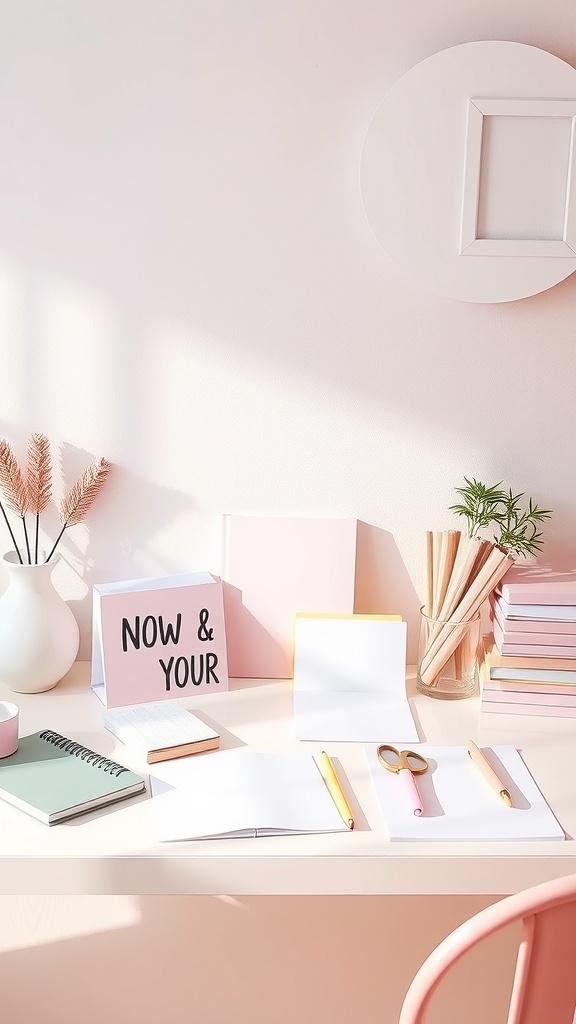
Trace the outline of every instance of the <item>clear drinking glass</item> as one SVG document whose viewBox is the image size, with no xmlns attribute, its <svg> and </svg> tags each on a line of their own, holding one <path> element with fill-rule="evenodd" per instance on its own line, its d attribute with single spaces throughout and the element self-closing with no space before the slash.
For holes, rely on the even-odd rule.
<svg viewBox="0 0 576 1024">
<path fill-rule="evenodd" d="M 421 617 L 417 677 L 416 684 L 419 691 L 435 698 L 453 700 L 469 697 L 475 692 L 478 681 L 478 652 L 480 640 L 481 618 L 479 611 L 473 617 L 461 621 L 436 619 L 425 614 L 424 609 L 420 608 Z"/>
</svg>

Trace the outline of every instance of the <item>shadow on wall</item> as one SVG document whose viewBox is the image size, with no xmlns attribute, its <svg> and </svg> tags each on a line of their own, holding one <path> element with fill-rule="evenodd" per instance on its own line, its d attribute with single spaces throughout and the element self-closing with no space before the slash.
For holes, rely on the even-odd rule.
<svg viewBox="0 0 576 1024">
<path fill-rule="evenodd" d="M 175 562 L 171 565 L 164 554 L 156 561 L 153 554 L 153 539 L 163 531 L 167 524 L 195 511 L 190 497 L 182 492 L 158 486 L 115 464 L 103 490 L 88 513 L 84 522 L 66 529 L 54 553 L 61 557 L 53 574 L 54 586 L 69 604 L 79 624 L 81 640 L 78 658 L 82 660 L 90 658 L 92 603 L 92 586 L 97 583 L 169 574 L 181 570 L 180 564 Z M 40 550 L 50 550 L 62 527 L 58 510 L 61 494 L 67 493 L 97 456 L 65 443 L 61 449 L 61 467 L 55 460 L 53 476 L 53 500 L 41 519 Z M 6 526 L 3 521 L 0 525 L 3 529 L 1 549 L 4 554 L 13 546 Z M 18 517 L 8 513 L 12 528 L 19 543 L 23 526 Z M 0 587 L 3 592 L 7 583 L 7 577 L 3 572 Z M 8 431 L 0 427 L 1 436 L 11 436 Z M 20 466 L 25 466 L 18 451 Z M 62 484 L 58 479 L 61 470 Z"/>
<path fill-rule="evenodd" d="M 418 616 L 420 601 L 392 534 L 380 528 L 358 520 L 356 556 L 356 575 L 354 609 L 356 613 L 375 614 L 400 614 L 408 624 L 408 642 L 407 657 L 408 663 L 416 663 L 419 621 Z"/>
<path fill-rule="evenodd" d="M 485 31 L 472 15 L 439 26 L 435 5 L 420 4 L 418 33 L 413 33 L 408 6 L 404 27 L 387 33 L 385 5 L 362 4 L 351 19 L 343 15 L 326 34 L 324 4 L 307 4 L 304 18 L 295 18 L 291 5 L 269 5 L 262 17 L 246 18 L 239 5 L 172 5 L 144 4 L 111 7 L 76 1 L 68 18 L 39 3 L 31 19 L 26 5 L 15 5 L 1 36 L 0 130 L 10 142 L 10 159 L 1 166 L 0 235 L 9 266 L 23 279 L 5 304 L 8 327 L 21 300 L 26 341 L 11 369 L 27 415 L 42 408 L 44 363 L 54 364 L 53 341 L 62 335 L 61 311 L 47 328 L 41 293 L 59 280 L 94 293 L 113 311 L 108 350 L 101 355 L 116 440 L 138 452 L 138 433 L 150 416 L 135 365 L 157 368 L 168 361 L 171 400 L 182 375 L 162 346 L 162 324 L 187 338 L 201 380 L 206 361 L 193 339 L 214 338 L 223 364 L 235 352 L 317 383 L 382 412 L 375 420 L 378 439 L 397 418 L 431 446 L 415 452 L 408 435 L 391 467 L 392 479 L 416 477 L 424 463 L 438 465 L 438 487 L 443 487 L 442 446 L 458 461 L 458 445 L 496 464 L 495 473 L 555 508 L 555 550 L 575 553 L 572 523 L 575 502 L 570 421 L 574 350 L 571 340 L 576 277 L 532 298 L 501 306 L 458 303 L 430 293 L 401 275 L 375 241 L 362 208 L 357 171 L 363 134 L 384 86 L 428 54 Z M 74 310 L 70 328 L 83 370 L 86 353 L 101 352 L 93 316 L 80 323 Z M 558 369 L 542 366 L 542 339 L 554 337 Z M 560 17 L 555 35 L 555 54 L 572 58 Z M 526 13 L 522 35 L 537 46 L 539 27 Z M 472 384 L 463 378 L 463 353 L 474 353 Z M 238 445 L 248 447 L 251 436 L 239 419 Z"/>
<path fill-rule="evenodd" d="M 572 522 L 575 502 L 570 421 L 574 352 L 571 337 L 576 276 L 529 300 L 500 306 L 459 303 L 431 294 L 401 275 L 375 241 L 362 208 L 357 172 L 362 136 L 381 91 L 382 71 L 393 79 L 431 51 L 474 37 L 474 26 L 438 26 L 434 5 L 422 5 L 416 39 L 407 19 L 404 32 L 383 34 L 382 5 L 369 4 L 325 33 L 324 4 L 309 4 L 301 21 L 271 5 L 262 17 L 246 20 L 238 5 L 177 5 L 139 4 L 136 20 L 129 4 L 113 10 L 83 1 L 72 5 L 69 19 L 38 3 L 32 19 L 25 5 L 16 5 L 0 39 L 4 73 L 0 87 L 0 130 L 10 141 L 10 159 L 1 166 L 0 231 L 7 282 L 0 306 L 16 355 L 5 367 L 21 416 L 45 423 L 48 410 L 59 419 L 62 401 L 74 401 L 74 415 L 86 417 L 90 395 L 100 386 L 104 400 L 91 405 L 134 470 L 160 424 L 168 436 L 195 424 L 195 410 L 175 414 L 198 386 L 227 378 L 213 370 L 207 350 L 224 366 L 232 355 L 313 384 L 330 409 L 347 396 L 356 399 L 340 426 L 359 450 L 373 430 L 379 451 L 388 429 L 399 431 L 399 452 L 388 458 L 392 486 L 402 484 L 400 501 L 413 502 L 420 472 L 432 526 L 448 473 L 471 457 L 496 464 L 494 479 L 505 478 L 555 510 L 552 554 L 576 553 Z M 96 544 L 97 523 L 123 510 L 109 502 L 90 519 L 89 563 L 74 530 L 63 540 L 62 554 L 89 585 L 98 564 L 101 579 L 152 574 L 154 554 L 136 549 L 155 529 L 144 501 L 161 496 L 165 521 L 189 499 L 155 488 L 125 473 L 121 487 L 135 535 L 113 522 L 106 544 Z M 238 463 L 260 433 L 241 404 L 247 385 L 241 381 L 230 414 Z M 391 541 L 388 554 L 399 570 L 394 607 L 407 618 L 413 602 L 404 568 Z M 394 575 L 388 568 L 368 581 L 369 602 L 359 598 L 358 610 L 390 608 L 379 600 Z M 340 495 L 341 455 L 327 444 L 334 480 L 318 503 Z M 553 332 L 558 368 L 542 373 L 541 341 Z M 292 452 L 309 457 L 303 435 L 315 421 L 307 404 Z M 74 357 L 69 364 L 82 386 L 72 387 L 61 360 L 65 337 Z M 160 378 L 169 426 L 149 401 Z M 463 355 L 474 352 L 472 384 L 463 378 Z M 538 28 L 526 15 L 524 33 L 537 45 Z M 74 597 L 84 637 L 86 598 Z M 182 354 L 164 345 L 171 333 L 181 340 Z M 556 54 L 567 34 L 558 25 Z M 196 385 L 185 376 L 187 366 L 194 366 Z M 288 480 L 298 502 L 298 479 Z M 190 480 L 200 464 L 190 461 Z M 169 572 L 169 554 L 160 571 Z"/>
<path fill-rule="evenodd" d="M 362 207 L 356 172 L 363 134 L 380 92 L 383 62 L 393 78 L 433 51 L 474 37 L 473 27 L 443 26 L 439 36 L 433 7 L 422 6 L 420 33 L 391 34 L 383 57 L 380 5 L 367 5 L 352 19 L 360 48 L 350 60 L 350 26 L 344 17 L 327 38 L 322 5 L 311 5 L 298 31 L 277 10 L 247 23 L 235 5 L 199 14 L 193 5 L 175 5 L 168 18 L 157 4 L 140 4 L 136 23 L 130 5 L 115 11 L 111 32 L 107 4 L 96 13 L 87 2 L 76 4 L 64 31 L 49 5 L 28 18 L 25 5 L 15 11 L 0 40 L 0 57 L 5 56 L 0 127 L 10 142 L 10 159 L 2 169 L 0 228 L 4 252 L 44 275 L 80 283 L 105 296 L 125 321 L 126 332 L 117 350 L 122 360 L 130 342 L 136 348 L 158 320 L 224 339 L 223 353 L 238 349 L 330 382 L 394 409 L 414 411 L 427 422 L 482 439 L 497 454 L 503 446 L 500 417 L 486 415 L 486 395 L 505 404 L 508 420 L 532 427 L 528 445 L 522 432 L 506 446 L 518 457 L 531 456 L 535 437 L 541 452 L 564 445 L 567 459 L 548 460 L 536 470 L 542 493 L 562 494 L 573 508 L 573 490 L 563 470 L 569 462 L 569 431 L 558 431 L 547 405 L 557 408 L 552 391 L 531 408 L 524 397 L 533 384 L 540 393 L 555 386 L 542 378 L 539 361 L 527 356 L 527 340 L 550 336 L 550 323 L 564 327 L 568 355 L 574 280 L 508 308 L 449 302 L 398 276 L 373 238 Z M 474 387 L 461 386 L 462 341 L 469 337 L 483 349 L 474 366 Z M 536 45 L 538 28 L 527 18 L 524 31 Z M 562 57 L 565 35 L 559 26 L 555 52 Z M 303 39 L 315 58 L 301 60 Z M 21 368 L 30 391 L 30 359 Z M 352 360 L 350 338 L 358 339 Z M 426 45 L 427 18 L 432 34 Z"/>
<path fill-rule="evenodd" d="M 92 607 L 92 585 L 99 583 L 165 575 L 181 570 L 181 565 L 175 561 L 171 565 L 164 552 L 157 561 L 152 553 L 154 548 L 153 540 L 165 527 L 183 514 L 193 513 L 193 501 L 184 493 L 156 485 L 121 467 L 115 467 L 104 494 L 86 522 L 87 544 L 82 550 L 74 539 L 74 530 L 65 534 L 60 550 L 70 569 L 85 584 L 86 592 L 82 598 L 68 601 L 79 623 L 81 638 L 80 659 L 89 657 Z M 133 509 L 133 515 L 126 516 L 126 508 Z"/>
<path fill-rule="evenodd" d="M 79 624 L 81 641 L 78 658 L 82 660 L 89 659 L 91 650 L 92 588 L 94 584 L 165 575 L 182 570 L 180 561 L 166 559 L 165 553 L 156 561 L 153 555 L 153 538 L 181 516 L 194 514 L 194 502 L 185 493 L 156 485 L 121 466 L 115 464 L 102 492 L 98 496 L 83 522 L 66 529 L 54 553 L 60 557 L 53 579 L 57 589 L 69 604 Z M 391 533 L 362 521 L 358 521 L 354 607 L 355 613 L 374 614 L 400 614 L 408 624 L 408 662 L 414 662 L 417 654 L 419 599 Z M 53 480 L 53 500 L 42 517 L 40 550 L 50 551 L 62 525 L 58 510 L 61 496 L 67 493 L 95 458 L 93 454 L 66 443 L 61 446 L 59 464 L 54 455 Z M 22 525 L 16 516 L 8 514 L 18 541 Z M 7 552 L 12 546 L 7 529 L 0 549 Z M 0 589 L 5 589 L 7 577 L 3 574 Z M 9 431 L 0 427 L 2 436 L 9 436 Z M 20 465 L 25 465 L 18 451 Z"/>
</svg>

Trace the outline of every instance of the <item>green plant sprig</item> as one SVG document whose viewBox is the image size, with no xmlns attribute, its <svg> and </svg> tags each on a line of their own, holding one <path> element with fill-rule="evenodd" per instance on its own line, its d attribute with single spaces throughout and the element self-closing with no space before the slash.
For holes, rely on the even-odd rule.
<svg viewBox="0 0 576 1024">
<path fill-rule="evenodd" d="M 465 477 L 465 486 L 454 489 L 462 497 L 463 501 L 448 508 L 457 515 L 463 516 L 467 520 L 469 537 L 477 536 L 480 530 L 486 530 L 492 527 L 497 528 L 492 540 L 499 546 L 512 553 L 519 555 L 533 554 L 539 551 L 543 546 L 542 532 L 538 530 L 538 525 L 552 515 L 551 510 L 541 508 L 529 498 L 528 508 L 523 510 L 521 504 L 525 493 L 513 494 L 511 488 L 507 491 L 501 489 L 501 482 L 489 487 L 473 478 L 469 479 Z"/>
<path fill-rule="evenodd" d="M 500 504 L 506 501 L 507 493 L 500 489 L 501 482 L 489 487 L 473 478 L 470 480 L 464 476 L 466 487 L 454 488 L 463 499 L 463 503 L 450 506 L 449 510 L 466 518 L 468 522 L 468 537 L 473 537 L 477 535 L 478 531 L 489 527 L 497 515 Z"/>
<path fill-rule="evenodd" d="M 543 545 L 542 532 L 537 529 L 536 525 L 551 517 L 551 510 L 543 509 L 529 499 L 527 511 L 522 511 L 519 503 L 524 494 L 513 495 L 511 490 L 509 490 L 501 512 L 499 512 L 496 521 L 499 529 L 498 544 L 519 555 L 535 553 L 541 549 Z"/>
</svg>

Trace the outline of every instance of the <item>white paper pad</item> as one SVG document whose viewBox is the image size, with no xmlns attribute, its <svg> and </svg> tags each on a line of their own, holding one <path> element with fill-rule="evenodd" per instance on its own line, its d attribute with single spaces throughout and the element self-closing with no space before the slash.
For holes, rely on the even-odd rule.
<svg viewBox="0 0 576 1024">
<path fill-rule="evenodd" d="M 218 733 L 180 705 L 167 701 L 125 707 L 106 711 L 103 716 L 103 725 L 123 742 L 146 751 L 157 750 L 201 741 L 207 739 L 218 738 Z"/>
<path fill-rule="evenodd" d="M 377 759 L 377 746 L 366 746 L 365 751 L 390 840 L 401 841 L 563 840 L 565 835 L 518 752 L 513 746 L 497 746 L 481 749 L 512 796 L 513 807 L 509 808 L 486 781 L 469 756 L 465 746 L 437 746 L 419 743 L 412 748 L 427 758 L 430 766 L 425 774 L 414 777 L 423 800 L 424 812 L 420 817 L 414 815 L 402 800 L 398 777 L 383 767 Z"/>
</svg>

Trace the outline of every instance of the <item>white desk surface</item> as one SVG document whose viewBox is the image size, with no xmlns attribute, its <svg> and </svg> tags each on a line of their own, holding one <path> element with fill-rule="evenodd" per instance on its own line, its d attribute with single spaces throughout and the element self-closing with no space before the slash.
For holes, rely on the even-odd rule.
<svg viewBox="0 0 576 1024">
<path fill-rule="evenodd" d="M 408 687 L 422 739 L 432 743 L 464 743 L 471 737 L 481 745 L 508 743 L 516 745 L 566 833 L 567 841 L 389 844 L 361 744 L 300 743 L 293 738 L 291 681 L 232 680 L 230 692 L 186 698 L 182 704 L 219 728 L 223 748 L 245 743 L 257 750 L 306 750 L 316 755 L 323 747 L 337 760 L 357 822 L 355 831 L 335 834 L 161 844 L 152 839 L 149 793 L 51 828 L 0 801 L 0 894 L 135 894 L 158 893 L 301 895 L 390 894 L 505 894 L 576 870 L 576 719 L 479 715 L 479 697 L 449 703 L 415 693 L 410 676 Z M 14 694 L 0 684 L 0 698 L 16 702 L 20 708 L 20 736 L 50 727 L 147 775 L 154 769 L 137 759 L 102 726 L 103 705 L 89 688 L 89 663 L 77 663 L 55 689 L 39 695 Z"/>
</svg>

